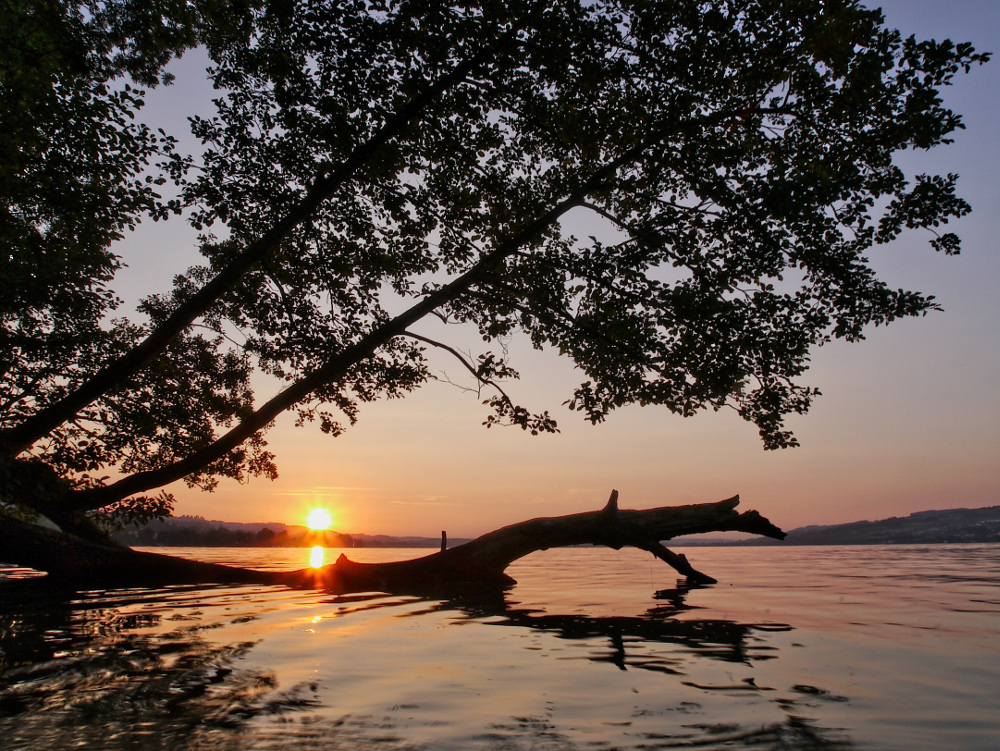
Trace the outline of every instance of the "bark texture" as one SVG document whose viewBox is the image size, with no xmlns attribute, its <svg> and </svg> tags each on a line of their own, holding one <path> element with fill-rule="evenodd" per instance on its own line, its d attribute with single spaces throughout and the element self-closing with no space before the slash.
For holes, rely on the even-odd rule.
<svg viewBox="0 0 1000 751">
<path fill-rule="evenodd" d="M 515 582 L 505 572 L 511 563 L 535 551 L 564 546 L 597 545 L 619 549 L 628 545 L 650 552 L 693 582 L 711 583 L 716 580 L 694 569 L 684 556 L 666 549 L 661 542 L 681 535 L 723 531 L 739 531 L 783 539 L 784 533 L 755 511 L 736 512 L 739 496 L 714 503 L 636 510 L 618 509 L 618 491 L 613 491 L 606 506 L 598 511 L 529 520 L 498 529 L 465 544 L 415 559 L 388 563 L 357 563 L 342 555 L 335 563 L 319 568 L 285 572 L 268 572 L 199 562 L 84 540 L 75 536 L 7 519 L 0 520 L 0 561 L 45 571 L 55 579 L 85 587 L 142 586 L 187 583 L 257 583 L 324 588 L 340 592 L 374 591 L 424 593 L 442 592 L 458 587 L 505 586 Z"/>
</svg>

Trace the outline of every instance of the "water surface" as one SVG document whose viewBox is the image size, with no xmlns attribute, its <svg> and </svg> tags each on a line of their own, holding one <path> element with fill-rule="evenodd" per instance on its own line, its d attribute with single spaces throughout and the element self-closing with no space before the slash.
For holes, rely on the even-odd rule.
<svg viewBox="0 0 1000 751">
<path fill-rule="evenodd" d="M 693 565 L 720 579 L 719 585 L 691 588 L 678 583 L 671 570 L 641 551 L 572 548 L 531 555 L 508 570 L 519 583 L 508 591 L 444 601 L 372 593 L 343 596 L 318 591 L 259 586 L 185 587 L 78 592 L 54 588 L 44 578 L 0 581 L 0 745 L 4 749 L 373 749 L 533 750 L 719 748 L 788 749 L 1000 749 L 1000 545 L 688 549 Z M 307 565 L 308 549 L 174 549 L 176 553 L 207 560 L 289 570 Z M 425 554 L 429 551 L 358 549 L 346 551 L 354 560 L 384 560 Z"/>
</svg>

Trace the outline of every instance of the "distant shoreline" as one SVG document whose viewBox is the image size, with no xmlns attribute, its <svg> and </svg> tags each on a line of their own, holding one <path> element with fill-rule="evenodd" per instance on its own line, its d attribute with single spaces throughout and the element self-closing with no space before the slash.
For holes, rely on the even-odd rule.
<svg viewBox="0 0 1000 751">
<path fill-rule="evenodd" d="M 157 520 L 138 527 L 129 527 L 114 534 L 114 538 L 120 543 L 133 547 L 206 547 L 303 548 L 318 546 L 333 548 L 440 548 L 440 538 L 357 534 L 348 534 L 330 530 L 311 530 L 303 526 L 278 523 L 238 523 L 207 520 L 199 517 L 181 516 Z M 468 542 L 468 538 L 449 539 L 449 548 Z"/>
</svg>

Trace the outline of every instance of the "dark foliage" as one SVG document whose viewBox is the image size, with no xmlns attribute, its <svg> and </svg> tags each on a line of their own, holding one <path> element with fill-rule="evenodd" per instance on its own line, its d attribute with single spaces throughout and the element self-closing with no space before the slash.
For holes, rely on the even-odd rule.
<svg viewBox="0 0 1000 751">
<path fill-rule="evenodd" d="M 210 489 L 217 478 L 275 474 L 261 432 L 285 409 L 335 435 L 355 420 L 361 403 L 403 395 L 427 380 L 426 348 L 448 350 L 490 391 L 487 424 L 508 423 L 535 432 L 557 429 L 549 412 L 534 413 L 511 400 L 498 382 L 513 375 L 503 344 L 517 333 L 571 357 L 585 375 L 567 403 L 594 423 L 625 403 L 663 405 L 682 416 L 729 406 L 757 426 L 767 449 L 794 445 L 783 419 L 807 410 L 817 391 L 800 382 L 812 348 L 833 338 L 859 339 L 867 328 L 934 309 L 932 296 L 890 288 L 874 275 L 865 254 L 910 228 L 928 228 L 936 250 L 958 253 L 958 239 L 940 227 L 970 209 L 954 192 L 956 176 L 906 176 L 892 161 L 897 152 L 945 144 L 961 119 L 942 105 L 938 90 L 985 57 L 966 44 L 909 40 L 882 26 L 881 14 L 849 0 L 650 2 L 271 2 L 39 2 L 3 0 L 0 124 L 4 295 L 0 309 L 0 500 L 72 522 L 73 515 L 131 501 L 178 478 Z M 143 304 L 141 320 L 108 322 L 117 301 L 109 286 L 120 263 L 112 244 L 141 219 L 163 219 L 181 212 L 201 231 L 205 261 Z M 142 89 L 164 79 L 168 60 L 197 44 L 207 47 L 218 92 L 216 115 L 191 121 L 203 153 L 182 156 L 173 138 L 141 122 Z M 470 358 L 420 325 L 429 316 L 479 332 L 485 352 Z M 287 384 L 268 402 L 254 401 L 249 378 L 255 368 Z M 607 225 L 600 238 L 573 236 L 573 225 L 586 213 Z"/>
</svg>

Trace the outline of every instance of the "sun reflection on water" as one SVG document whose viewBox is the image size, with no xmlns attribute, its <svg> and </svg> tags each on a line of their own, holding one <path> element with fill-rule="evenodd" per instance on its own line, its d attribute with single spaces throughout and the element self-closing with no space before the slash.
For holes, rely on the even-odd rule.
<svg viewBox="0 0 1000 751">
<path fill-rule="evenodd" d="M 319 568 L 323 566 L 325 555 L 325 549 L 321 546 L 314 546 L 310 552 L 310 566 L 313 568 Z"/>
</svg>

